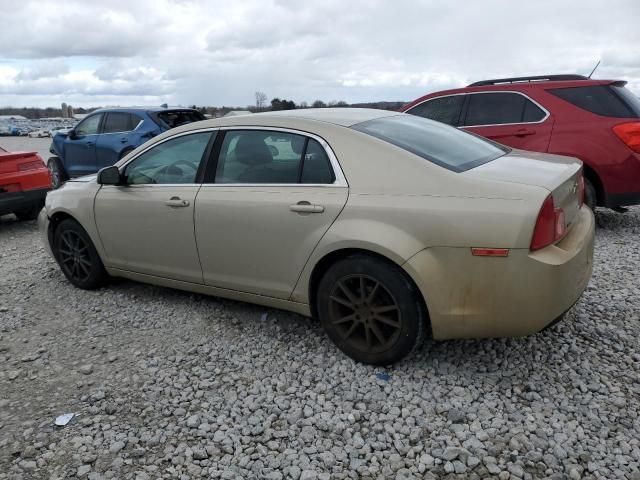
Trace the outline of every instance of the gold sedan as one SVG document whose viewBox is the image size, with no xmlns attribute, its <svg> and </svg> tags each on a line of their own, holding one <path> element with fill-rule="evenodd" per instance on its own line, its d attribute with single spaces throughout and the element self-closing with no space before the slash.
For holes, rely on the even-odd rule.
<svg viewBox="0 0 640 480">
<path fill-rule="evenodd" d="M 79 288 L 91 289 L 103 285 L 109 275 L 280 308 L 318 317 L 328 335 L 343 352 L 360 362 L 390 364 L 410 353 L 428 334 L 436 338 L 519 336 L 537 332 L 559 318 L 577 301 L 591 277 L 594 233 L 593 213 L 584 205 L 581 161 L 571 158 L 513 150 L 440 123 L 405 114 L 365 109 L 311 109 L 231 117 L 194 123 L 156 137 L 98 175 L 75 179 L 49 194 L 39 220 L 46 243 L 68 280 Z"/>
</svg>

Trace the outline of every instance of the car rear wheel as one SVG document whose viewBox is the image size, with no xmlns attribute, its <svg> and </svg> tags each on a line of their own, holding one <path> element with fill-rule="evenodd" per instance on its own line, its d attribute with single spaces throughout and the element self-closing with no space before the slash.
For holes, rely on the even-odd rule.
<svg viewBox="0 0 640 480">
<path fill-rule="evenodd" d="M 102 285 L 106 279 L 107 275 L 101 260 L 90 238 L 83 228 L 75 221 L 71 219 L 66 219 L 59 224 L 54 232 L 53 245 L 54 254 L 65 276 L 74 286 L 84 289 L 95 289 Z"/>
<path fill-rule="evenodd" d="M 53 189 L 57 189 L 61 186 L 63 182 L 67 180 L 67 176 L 62 165 L 60 161 L 57 157 L 52 157 L 48 160 L 47 164 L 50 174 L 51 181 L 51 185 Z"/>
<path fill-rule="evenodd" d="M 381 259 L 364 255 L 353 255 L 337 262 L 329 268 L 320 281 L 317 296 L 317 309 L 322 326 L 332 341 L 346 354 L 357 361 L 377 365 L 387 365 L 395 362 L 406 356 L 422 343 L 426 334 L 427 315 L 420 294 L 406 274 L 397 267 Z"/>
</svg>

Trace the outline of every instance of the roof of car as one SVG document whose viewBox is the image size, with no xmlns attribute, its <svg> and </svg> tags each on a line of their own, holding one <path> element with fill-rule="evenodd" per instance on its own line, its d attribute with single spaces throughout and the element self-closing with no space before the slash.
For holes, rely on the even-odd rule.
<svg viewBox="0 0 640 480">
<path fill-rule="evenodd" d="M 541 88 L 545 89 L 578 87 L 582 86 L 607 85 L 614 83 L 619 84 L 626 84 L 621 80 L 579 78 L 573 79 L 569 78 L 565 79 L 547 80 L 543 78 L 530 81 L 514 79 L 500 79 L 475 82 L 468 86 L 457 88 L 432 92 L 418 98 L 403 106 L 400 111 L 404 111 L 430 98 L 465 93 L 497 91 L 524 91 Z"/>
<path fill-rule="evenodd" d="M 183 110 L 194 111 L 193 109 L 186 107 L 164 107 L 160 106 L 156 107 L 152 106 L 146 107 L 107 107 L 98 109 L 90 113 L 119 112 L 157 112 L 168 111 Z"/>
<path fill-rule="evenodd" d="M 258 113 L 252 115 L 242 116 L 241 118 L 248 123 L 254 122 L 265 123 L 271 118 L 277 119 L 288 118 L 296 118 L 319 121 L 349 127 L 355 124 L 378 118 L 396 115 L 400 113 L 392 111 L 375 109 L 342 107 L 344 108 L 319 108 L 288 110 Z M 227 116 L 220 119 L 210 121 L 212 122 L 229 119 Z M 236 119 L 239 117 L 229 117 L 232 119 Z"/>
</svg>

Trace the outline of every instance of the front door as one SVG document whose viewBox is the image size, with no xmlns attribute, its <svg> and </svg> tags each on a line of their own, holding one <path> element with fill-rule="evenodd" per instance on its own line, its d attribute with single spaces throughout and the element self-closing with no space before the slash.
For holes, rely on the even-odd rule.
<svg viewBox="0 0 640 480">
<path fill-rule="evenodd" d="M 79 123 L 73 130 L 72 136 L 67 136 L 64 142 L 64 160 L 65 168 L 68 174 L 73 177 L 94 173 L 98 170 L 96 163 L 96 144 L 99 137 L 100 125 L 104 114 L 98 113 L 89 116 Z"/>
<path fill-rule="evenodd" d="M 213 134 L 209 131 L 177 136 L 155 145 L 136 157 L 124 167 L 123 173 L 126 178 L 126 184 L 121 186 L 102 186 L 95 199 L 95 217 L 100 237 L 106 253 L 106 265 L 127 271 L 202 284 L 202 274 L 195 240 L 193 219 L 195 201 L 200 185 L 197 179 L 198 170 L 207 152 L 207 146 Z"/>
<path fill-rule="evenodd" d="M 346 204 L 348 189 L 336 162 L 332 162 L 321 140 L 283 131 L 255 130 L 226 130 L 221 146 L 213 183 L 204 183 L 196 198 L 195 219 L 196 235 L 205 284 L 217 287 L 284 299 L 288 299 L 312 251 Z"/>
</svg>

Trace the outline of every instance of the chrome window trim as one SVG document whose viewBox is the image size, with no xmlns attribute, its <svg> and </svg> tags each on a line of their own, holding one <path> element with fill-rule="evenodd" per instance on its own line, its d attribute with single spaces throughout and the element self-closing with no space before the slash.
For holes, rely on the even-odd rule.
<svg viewBox="0 0 640 480">
<path fill-rule="evenodd" d="M 413 106 L 404 113 L 410 114 L 410 111 L 423 104 L 433 100 L 454 96 L 460 96 L 484 94 L 499 93 L 507 93 L 521 95 L 539 107 L 546 114 L 541 120 L 533 122 L 519 122 L 511 123 L 489 124 L 467 125 L 455 127 L 460 129 L 465 128 L 490 127 L 495 126 L 524 125 L 538 124 L 546 121 L 550 117 L 550 112 L 545 107 L 535 100 L 522 92 L 509 90 L 490 90 L 492 91 L 471 92 L 457 93 L 438 96 L 427 99 Z"/>
<path fill-rule="evenodd" d="M 290 183 L 209 183 L 195 184 L 191 183 L 177 184 L 143 184 L 127 185 L 127 187 L 171 187 L 196 185 L 204 187 L 290 187 L 327 187 L 332 188 L 339 187 L 341 188 L 348 187 L 348 183 L 336 156 L 329 144 L 321 137 L 317 135 L 306 131 L 280 127 L 256 126 L 242 126 L 235 125 L 231 126 L 224 126 L 203 128 L 191 130 L 173 135 L 146 147 L 125 163 L 117 166 L 122 174 L 127 166 L 149 150 L 159 145 L 168 141 L 182 136 L 205 132 L 209 132 L 233 130 L 258 130 L 277 131 L 306 136 L 315 140 L 323 147 L 329 159 L 336 178 L 334 182 L 330 184 Z"/>
<path fill-rule="evenodd" d="M 234 125 L 230 126 L 221 126 L 220 131 L 241 130 L 252 130 L 275 131 L 309 137 L 317 141 L 323 148 L 328 157 L 335 176 L 334 182 L 329 184 L 293 183 L 202 183 L 203 187 L 293 187 L 348 187 L 348 183 L 338 160 L 330 145 L 322 137 L 307 131 L 283 127 L 257 126 L 245 126 Z"/>
</svg>

